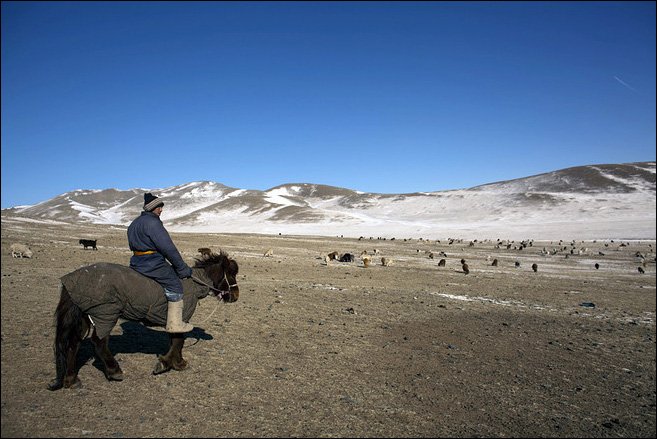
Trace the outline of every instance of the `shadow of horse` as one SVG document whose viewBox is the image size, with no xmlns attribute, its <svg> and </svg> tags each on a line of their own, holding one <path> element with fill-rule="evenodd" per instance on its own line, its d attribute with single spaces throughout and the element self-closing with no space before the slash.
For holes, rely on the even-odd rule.
<svg viewBox="0 0 657 439">
<path fill-rule="evenodd" d="M 122 329 L 122 334 L 118 335 L 110 335 L 108 343 L 111 351 L 113 355 L 122 354 L 132 354 L 139 353 L 151 355 L 158 355 L 169 349 L 170 341 L 169 334 L 165 331 L 153 329 L 143 324 L 131 321 L 124 321 L 119 325 Z M 78 373 L 83 366 L 87 364 L 89 360 L 94 359 L 92 366 L 104 373 L 105 367 L 102 361 L 95 354 L 94 346 L 90 338 L 86 338 L 81 344 L 76 363 L 76 373 Z M 185 334 L 186 338 L 192 339 L 196 339 L 196 343 L 200 340 L 213 340 L 214 337 L 201 328 L 195 327 L 193 330 Z"/>
</svg>

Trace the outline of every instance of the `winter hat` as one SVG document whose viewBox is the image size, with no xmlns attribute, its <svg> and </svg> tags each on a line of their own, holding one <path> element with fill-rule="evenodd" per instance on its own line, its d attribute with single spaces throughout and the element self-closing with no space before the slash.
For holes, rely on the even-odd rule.
<svg viewBox="0 0 657 439">
<path fill-rule="evenodd" d="M 163 206 L 164 204 L 159 198 L 155 196 L 150 193 L 145 193 L 144 196 L 144 205 L 143 209 L 146 211 L 153 211 L 155 208 Z"/>
</svg>

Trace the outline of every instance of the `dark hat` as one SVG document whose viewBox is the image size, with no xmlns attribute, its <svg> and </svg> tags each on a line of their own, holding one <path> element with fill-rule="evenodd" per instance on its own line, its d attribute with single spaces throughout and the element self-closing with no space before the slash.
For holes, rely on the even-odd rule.
<svg viewBox="0 0 657 439">
<path fill-rule="evenodd" d="M 146 211 L 151 211 L 158 207 L 160 207 L 164 205 L 164 204 L 159 198 L 155 196 L 150 193 L 146 193 L 145 195 L 144 193 L 144 205 L 143 209 Z"/>
</svg>

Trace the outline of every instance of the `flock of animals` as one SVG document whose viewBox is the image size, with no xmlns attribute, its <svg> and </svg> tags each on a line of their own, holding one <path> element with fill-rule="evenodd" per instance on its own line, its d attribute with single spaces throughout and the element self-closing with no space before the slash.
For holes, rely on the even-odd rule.
<svg viewBox="0 0 657 439">
<path fill-rule="evenodd" d="M 573 255 L 583 256 L 592 254 L 587 247 L 579 247 L 575 240 L 566 244 L 562 239 L 556 246 L 550 249 L 544 247 L 539 253 L 544 256 L 564 255 L 566 259 Z M 533 247 L 534 240 L 527 240 L 517 243 L 498 240 L 494 245 L 495 249 L 515 250 L 520 252 L 529 247 Z M 333 261 L 344 263 L 354 263 L 356 259 L 353 253 L 341 253 L 334 251 L 321 257 L 327 266 Z M 361 252 L 360 259 L 366 269 L 373 264 L 373 256 L 381 254 L 378 249 L 374 249 L 371 255 L 366 250 Z M 447 254 L 443 251 L 435 253 L 426 249 L 426 253 L 429 259 L 435 259 L 437 254 L 441 258 L 436 266 L 440 267 L 446 267 L 447 261 Z M 637 270 L 640 274 L 644 274 L 649 258 L 638 251 L 634 254 L 639 264 Z M 464 258 L 460 258 L 461 271 L 466 275 L 470 273 L 470 267 Z M 386 267 L 392 265 L 394 261 L 391 257 L 380 257 L 381 265 Z M 450 238 L 447 245 L 463 244 L 463 240 Z M 499 260 L 495 257 L 489 266 L 499 267 Z M 652 244 L 648 244 L 652 259 L 655 263 L 654 251 Z M 531 263 L 531 270 L 536 273 L 539 267 L 537 263 Z M 478 243 L 478 239 L 468 242 L 468 247 L 475 247 Z M 629 245 L 625 243 L 620 243 L 616 249 L 620 250 Z M 264 256 L 273 256 L 273 249 L 268 249 Z M 520 261 L 516 260 L 513 265 L 518 269 L 522 266 Z M 610 243 L 603 244 L 607 248 L 615 243 L 613 239 Z M 596 270 L 600 269 L 600 264 L 596 262 L 593 266 Z M 597 256 L 605 256 L 604 251 L 598 251 Z M 490 262 L 490 255 L 486 260 Z M 419 248 L 416 253 L 421 253 Z M 424 241 L 421 237 L 418 241 Z M 424 240 L 427 244 L 430 240 Z M 363 240 L 362 235 L 359 240 Z M 440 239 L 435 242 L 440 243 Z M 404 239 L 405 242 L 410 240 Z"/>
<path fill-rule="evenodd" d="M 539 254 L 545 256 L 562 254 L 567 259 L 572 255 L 587 255 L 591 251 L 585 247 L 579 247 L 574 240 L 567 244 L 562 241 L 550 249 L 543 247 Z M 353 253 L 341 253 L 334 251 L 321 257 L 327 266 L 333 261 L 344 263 L 353 263 L 357 261 Z M 497 240 L 494 246 L 495 249 L 501 249 L 522 251 L 529 247 L 533 247 L 533 240 L 527 240 L 516 243 L 514 241 L 508 242 Z M 15 243 L 11 245 L 12 258 L 32 258 L 33 253 L 27 244 Z M 380 255 L 380 250 L 375 249 L 370 252 L 363 250 L 359 256 L 366 269 L 373 264 L 374 257 Z M 640 274 L 644 274 L 649 258 L 637 250 L 634 255 L 639 263 L 637 270 Z M 435 259 L 437 254 L 441 258 L 436 266 L 445 268 L 448 255 L 443 251 L 435 253 L 431 251 L 425 251 L 429 259 Z M 85 239 L 80 239 L 78 243 L 86 249 L 98 250 L 97 245 L 97 240 Z M 381 256 L 380 261 L 381 266 L 388 267 L 393 265 L 394 261 L 391 257 Z M 203 247 L 198 249 L 202 259 L 209 257 L 212 253 L 212 249 Z M 470 273 L 470 267 L 464 258 L 460 260 L 462 272 L 466 275 Z M 463 240 L 450 238 L 447 245 L 463 244 Z M 274 251 L 270 248 L 264 252 L 263 257 L 273 257 Z M 655 262 L 653 245 L 649 243 L 649 250 L 652 255 L 652 262 Z M 490 265 L 494 267 L 499 267 L 499 261 L 495 257 Z M 538 272 L 538 264 L 534 262 L 531 266 L 532 272 Z M 622 242 L 617 246 L 619 250 L 630 245 Z M 468 247 L 474 247 L 479 241 L 474 240 L 469 242 Z M 611 242 L 603 244 L 607 248 L 615 243 L 612 239 Z M 520 268 L 521 262 L 516 260 L 514 264 L 516 268 Z M 605 256 L 604 251 L 598 251 L 596 256 Z M 602 268 L 597 262 L 593 265 L 596 270 Z M 365 239 L 360 236 L 359 241 Z M 421 237 L 418 241 L 424 241 Z M 435 242 L 440 243 L 440 239 Z"/>
</svg>

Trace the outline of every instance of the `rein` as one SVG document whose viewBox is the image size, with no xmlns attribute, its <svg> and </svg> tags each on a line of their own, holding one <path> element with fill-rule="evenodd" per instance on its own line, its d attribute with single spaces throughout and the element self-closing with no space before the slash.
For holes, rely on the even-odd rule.
<svg viewBox="0 0 657 439">
<path fill-rule="evenodd" d="M 228 280 L 225 271 L 224 274 L 223 279 L 228 287 L 228 290 L 221 290 L 216 288 L 209 284 L 194 276 L 190 276 L 193 280 L 207 287 L 211 290 L 215 292 L 218 299 L 223 299 L 223 295 L 224 296 L 230 293 L 230 288 L 236 287 L 238 284 L 230 284 Z"/>
</svg>

